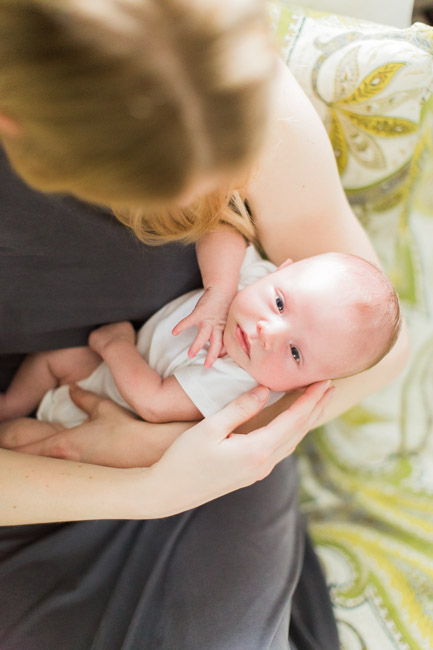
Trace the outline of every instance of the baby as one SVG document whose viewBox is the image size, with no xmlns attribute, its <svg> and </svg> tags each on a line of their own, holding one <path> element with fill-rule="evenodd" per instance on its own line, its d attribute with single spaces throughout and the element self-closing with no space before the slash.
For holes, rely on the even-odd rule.
<svg viewBox="0 0 433 650">
<path fill-rule="evenodd" d="M 208 356 L 208 349 L 202 349 L 195 357 L 187 354 L 196 334 L 184 324 L 176 337 L 172 336 L 173 326 L 185 315 L 191 313 L 204 291 L 192 292 L 169 303 L 144 324 L 136 337 L 134 329 L 126 322 L 100 327 L 89 336 L 89 347 L 46 352 L 31 356 L 25 361 L 4 398 L 16 406 L 20 395 L 27 394 L 26 413 L 33 409 L 48 389 L 38 409 L 38 418 L 71 427 L 83 421 L 86 415 L 71 402 L 67 384 L 89 375 L 79 385 L 110 398 L 149 421 L 157 422 L 197 419 L 217 411 L 234 398 L 258 383 L 269 387 L 274 401 L 284 393 L 323 379 L 333 379 L 358 373 L 374 365 L 390 350 L 398 335 L 400 318 L 398 298 L 385 275 L 373 265 L 358 257 L 339 253 L 328 253 L 294 262 L 287 260 L 278 269 L 261 258 L 253 247 L 248 246 L 240 272 L 239 291 L 230 304 L 223 336 L 224 356 L 217 358 L 211 369 L 205 368 L 202 360 Z"/>
</svg>

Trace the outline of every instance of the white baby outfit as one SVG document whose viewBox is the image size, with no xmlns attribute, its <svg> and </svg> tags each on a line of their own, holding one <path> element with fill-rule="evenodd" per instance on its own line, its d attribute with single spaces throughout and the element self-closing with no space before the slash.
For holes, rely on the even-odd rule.
<svg viewBox="0 0 433 650">
<path fill-rule="evenodd" d="M 204 368 L 204 361 L 207 355 L 207 348 L 202 349 L 193 359 L 188 357 L 188 351 L 196 335 L 196 328 L 189 328 L 175 337 L 171 333 L 174 326 L 182 319 L 192 312 L 204 290 L 200 290 L 185 294 L 167 304 L 152 316 L 139 330 L 137 338 L 137 347 L 141 355 L 162 378 L 174 375 L 183 389 L 205 417 L 218 411 L 235 398 L 253 387 L 257 382 L 228 356 L 217 359 L 211 369 Z M 68 385 L 47 391 L 41 402 L 37 414 L 38 419 L 53 422 L 59 422 L 68 427 L 73 427 L 83 422 L 87 416 L 70 399 Z M 105 363 L 101 363 L 91 375 L 77 383 L 82 387 L 110 399 L 127 409 L 133 411 L 119 393 L 109 369 Z M 251 244 L 247 249 L 240 273 L 239 290 L 250 284 L 276 269 L 273 264 L 262 259 Z M 267 403 L 272 403 L 281 397 L 282 393 L 272 392 Z"/>
</svg>

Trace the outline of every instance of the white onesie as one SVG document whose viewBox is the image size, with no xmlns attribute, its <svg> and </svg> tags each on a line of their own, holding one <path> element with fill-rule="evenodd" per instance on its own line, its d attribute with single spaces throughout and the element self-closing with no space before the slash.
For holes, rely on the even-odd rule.
<svg viewBox="0 0 433 650">
<path fill-rule="evenodd" d="M 203 366 L 207 353 L 207 348 L 202 349 L 193 359 L 188 357 L 188 350 L 196 336 L 196 328 L 189 328 L 175 337 L 171 333 L 174 326 L 182 319 L 192 312 L 204 290 L 199 290 L 185 294 L 170 302 L 153 315 L 139 330 L 137 338 L 137 347 L 141 355 L 162 378 L 174 375 L 183 389 L 205 417 L 218 411 L 235 398 L 253 387 L 257 382 L 228 356 L 217 359 L 210 370 Z M 59 422 L 68 427 L 76 426 L 84 421 L 87 415 L 76 406 L 69 397 L 69 386 L 62 386 L 47 392 L 41 401 L 37 414 L 38 419 L 53 422 Z M 112 400 L 127 409 L 133 411 L 119 393 L 108 367 L 105 363 L 101 363 L 91 375 L 77 383 L 82 387 Z M 273 264 L 262 259 L 251 244 L 247 249 L 240 273 L 239 290 L 259 279 L 275 269 Z M 272 403 L 281 397 L 283 393 L 274 393 L 270 395 L 268 403 Z"/>
</svg>

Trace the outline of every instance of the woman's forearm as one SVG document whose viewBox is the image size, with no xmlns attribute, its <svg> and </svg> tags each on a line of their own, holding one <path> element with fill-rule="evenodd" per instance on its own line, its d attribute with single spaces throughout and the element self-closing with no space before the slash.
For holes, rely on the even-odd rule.
<svg viewBox="0 0 433 650">
<path fill-rule="evenodd" d="M 255 388 L 228 405 L 223 410 L 192 427 L 179 437 L 156 464 L 146 469 L 116 469 L 78 462 L 29 455 L 0 449 L 0 469 L 3 482 L 0 509 L 0 523 L 4 525 L 100 519 L 137 519 L 169 516 L 199 505 L 264 478 L 280 460 L 289 454 L 313 425 L 330 396 L 328 382 L 320 382 L 309 387 L 292 408 L 263 429 L 246 436 L 233 433 L 241 424 L 257 414 L 267 400 L 268 391 L 262 387 Z M 131 416 L 112 404 L 82 390 L 80 395 L 77 391 L 76 400 L 89 409 L 89 426 L 104 431 L 111 427 L 125 431 L 131 424 Z M 54 436 L 60 445 L 63 432 Z"/>
<path fill-rule="evenodd" d="M 29 455 L 7 450 L 0 449 L 0 471 L 2 479 L 2 497 L 0 501 L 0 525 L 10 525 L 100 519 L 144 518 L 153 517 L 157 514 L 157 495 L 153 494 L 146 469 L 118 469 L 64 460 Z"/>
</svg>

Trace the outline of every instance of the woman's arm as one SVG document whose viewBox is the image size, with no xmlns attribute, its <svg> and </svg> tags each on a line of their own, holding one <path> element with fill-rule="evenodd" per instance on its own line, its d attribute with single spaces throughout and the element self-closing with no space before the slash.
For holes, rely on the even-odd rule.
<svg viewBox="0 0 433 650">
<path fill-rule="evenodd" d="M 79 460 L 71 461 L 0 450 L 0 474 L 2 478 L 2 498 L 0 502 L 0 525 L 100 519 L 137 519 L 169 516 L 202 504 L 224 494 L 248 485 L 267 476 L 276 464 L 290 453 L 316 421 L 332 393 L 328 382 L 320 382 L 309 387 L 291 408 L 268 425 L 245 436 L 233 433 L 237 426 L 249 419 L 262 408 L 268 397 L 268 390 L 259 386 L 234 401 L 221 411 L 187 430 L 178 437 L 158 462 L 149 468 L 119 469 L 88 464 Z M 98 456 L 97 444 L 92 453 L 92 441 L 115 435 L 126 444 L 132 432 L 138 433 L 143 424 L 112 403 L 77 388 L 77 403 L 90 414 L 89 422 L 79 428 L 87 438 L 86 453 L 81 453 L 78 458 Z M 41 453 L 62 455 L 67 450 L 62 448 L 62 433 L 41 442 Z"/>
<path fill-rule="evenodd" d="M 324 126 L 311 103 L 286 65 L 280 60 L 279 67 L 278 90 L 275 94 L 273 125 L 265 147 L 246 188 L 246 194 L 253 212 L 261 244 L 273 262 L 280 265 L 288 256 L 295 261 L 303 258 L 329 251 L 347 252 L 358 255 L 378 264 L 378 258 L 366 233 L 351 209 L 341 184 L 332 147 Z"/>
<path fill-rule="evenodd" d="M 363 257 L 380 266 L 378 258 L 366 233 L 352 211 L 342 188 L 332 148 L 324 126 L 310 102 L 284 63 L 280 61 L 280 68 L 273 129 L 266 147 L 246 189 L 246 193 L 257 227 L 260 240 L 268 256 L 274 263 L 279 264 L 289 257 L 296 260 L 328 251 L 348 252 Z M 408 357 L 408 337 L 404 326 L 392 351 L 375 367 L 356 376 L 335 381 L 336 393 L 321 421 L 328 421 L 389 382 L 403 369 Z M 287 405 L 287 401 L 275 405 L 274 412 Z"/>
</svg>

